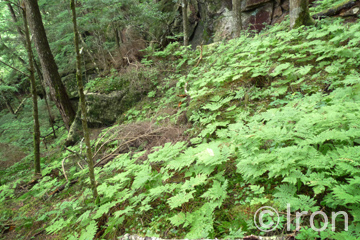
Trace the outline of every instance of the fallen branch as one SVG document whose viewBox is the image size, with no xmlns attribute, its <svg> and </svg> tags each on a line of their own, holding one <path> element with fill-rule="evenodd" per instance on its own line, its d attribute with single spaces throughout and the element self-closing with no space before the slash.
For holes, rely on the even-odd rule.
<svg viewBox="0 0 360 240">
<path fill-rule="evenodd" d="M 21 103 L 20 103 L 18 107 L 15 111 L 14 114 L 16 115 L 24 103 L 27 99 L 27 97 L 23 99 Z"/>
<path fill-rule="evenodd" d="M 54 190 L 54 191 L 48 194 L 51 196 L 52 196 L 58 193 L 59 193 L 65 189 L 65 188 L 68 183 L 66 183 L 62 185 Z M 76 180 L 72 180 L 69 184 L 69 186 L 70 186 L 78 182 L 78 179 L 74 179 Z"/>
<path fill-rule="evenodd" d="M 331 16 L 334 16 L 340 13 L 341 10 L 345 9 L 350 8 L 355 5 L 355 0 L 348 0 L 334 7 L 316 14 L 313 15 L 312 18 L 317 19 L 321 18 L 320 19 Z"/>
</svg>

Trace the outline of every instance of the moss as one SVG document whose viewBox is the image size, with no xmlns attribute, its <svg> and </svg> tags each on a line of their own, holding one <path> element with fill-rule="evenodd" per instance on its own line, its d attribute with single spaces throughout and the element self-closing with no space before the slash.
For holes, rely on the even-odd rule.
<svg viewBox="0 0 360 240">
<path fill-rule="evenodd" d="M 205 23 L 201 22 L 202 23 L 199 23 L 204 25 L 204 29 L 202 37 L 204 42 L 207 43 L 209 43 L 211 39 L 211 33 L 209 32 L 207 27 Z"/>
<path fill-rule="evenodd" d="M 296 20 L 293 26 L 293 28 L 297 28 L 303 25 L 307 26 L 314 25 L 315 23 L 315 22 L 312 18 L 309 13 L 308 6 L 308 1 L 301 1 L 301 4 L 299 8 L 300 8 L 299 15 Z"/>
</svg>

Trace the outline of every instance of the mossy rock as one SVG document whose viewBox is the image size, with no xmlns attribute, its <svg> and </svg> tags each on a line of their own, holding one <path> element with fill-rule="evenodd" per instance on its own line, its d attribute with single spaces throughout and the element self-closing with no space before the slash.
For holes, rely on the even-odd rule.
<svg viewBox="0 0 360 240">
<path fill-rule="evenodd" d="M 96 127 L 103 126 L 107 126 L 112 124 L 116 121 L 119 116 L 141 99 L 141 94 L 136 92 L 128 91 L 117 91 L 109 94 L 87 93 L 86 95 L 87 103 L 88 122 L 90 126 Z"/>
<path fill-rule="evenodd" d="M 133 106 L 136 102 L 140 101 L 142 96 L 139 92 L 133 91 L 123 91 L 119 91 L 113 92 L 109 94 L 91 93 L 85 93 L 86 100 L 87 114 L 87 123 L 90 128 L 97 128 L 105 126 L 109 126 L 116 122 L 119 117 L 127 110 Z M 81 114 L 79 108 L 76 117 L 70 128 L 68 136 L 65 145 L 68 146 L 72 145 L 79 141 L 82 136 Z"/>
</svg>

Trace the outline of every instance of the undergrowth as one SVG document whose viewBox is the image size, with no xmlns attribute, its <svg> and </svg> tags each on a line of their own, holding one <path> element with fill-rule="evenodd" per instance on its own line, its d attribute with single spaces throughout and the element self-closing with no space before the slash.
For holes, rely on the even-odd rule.
<svg viewBox="0 0 360 240">
<path fill-rule="evenodd" d="M 299 28 L 288 31 L 288 22 L 273 26 L 258 34 L 244 32 L 240 38 L 224 43 L 217 43 L 199 48 L 195 51 L 180 47 L 178 43 L 171 44 L 164 50 L 151 53 L 143 63 L 147 68 L 166 74 L 166 79 L 157 84 L 157 89 L 148 93 L 148 98 L 127 112 L 121 119 L 121 125 L 153 119 L 154 124 L 187 125 L 185 133 L 191 140 L 166 141 L 148 150 L 143 145 L 129 146 L 104 165 L 95 169 L 101 202 L 98 206 L 92 202 L 87 169 L 82 158 L 85 148 L 79 144 L 48 161 L 41 180 L 19 198 L 14 192 L 19 180 L 0 185 L 0 202 L 35 200 L 40 202 L 52 200 L 54 204 L 39 211 L 31 220 L 47 223 L 44 227 L 47 234 L 58 234 L 61 239 L 90 239 L 94 238 L 113 239 L 126 233 L 167 238 L 239 238 L 245 235 L 264 234 L 255 227 L 253 220 L 254 213 L 262 206 L 272 206 L 281 213 L 280 223 L 272 235 L 287 232 L 286 207 L 290 203 L 292 212 L 309 211 L 307 217 L 312 213 L 321 210 L 325 213 L 344 211 L 349 214 L 349 230 L 344 232 L 344 223 L 338 217 L 335 232 L 329 230 L 318 233 L 308 227 L 310 218 L 302 218 L 302 227 L 297 234 L 297 239 L 308 239 L 316 237 L 331 239 L 359 239 L 360 197 L 359 193 L 360 99 L 360 75 L 358 71 L 360 54 L 360 23 L 346 24 L 340 19 L 326 19 L 318 21 L 316 26 Z M 105 146 L 109 154 L 130 139 L 110 138 L 112 131 L 105 129 L 99 138 L 92 140 L 92 146 Z M 4 225 L 12 216 L 5 209 L 1 209 L 0 224 Z M 324 224 L 322 219 L 315 219 L 318 229 Z M 291 222 L 290 230 L 295 231 L 294 218 Z M 65 184 L 65 191 L 55 191 Z M 179 123 L 179 119 L 185 116 L 187 121 Z M 75 179 L 77 184 L 70 186 Z"/>
</svg>

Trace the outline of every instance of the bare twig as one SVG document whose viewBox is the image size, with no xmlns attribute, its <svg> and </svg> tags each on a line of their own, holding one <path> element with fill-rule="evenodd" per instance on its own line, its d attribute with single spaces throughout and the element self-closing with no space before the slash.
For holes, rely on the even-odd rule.
<svg viewBox="0 0 360 240">
<path fill-rule="evenodd" d="M 68 182 L 68 180 L 65 169 L 64 165 L 64 161 L 68 158 L 64 158 L 62 162 L 62 167 L 63 173 L 65 177 L 67 182 Z"/>
<path fill-rule="evenodd" d="M 84 160 L 83 156 L 82 156 L 77 152 L 70 149 L 65 146 L 64 147 L 65 149 L 70 152 L 74 154 L 80 158 L 82 160 Z"/>
<path fill-rule="evenodd" d="M 80 162 L 77 162 L 77 163 L 82 170 L 85 169 L 81 166 Z"/>
<path fill-rule="evenodd" d="M 20 103 L 18 107 L 15 111 L 14 114 L 16 115 L 24 103 L 27 99 L 27 97 L 23 99 L 21 103 Z"/>
<path fill-rule="evenodd" d="M 139 68 L 138 64 L 131 63 L 129 58 L 128 57 L 124 57 L 122 58 L 126 59 L 129 65 L 134 65 L 136 68 L 137 70 Z"/>
<path fill-rule="evenodd" d="M 109 143 L 115 140 L 120 140 L 122 139 L 111 138 L 114 136 L 119 133 L 122 129 L 123 128 L 120 128 L 114 132 L 108 139 L 108 140 L 103 143 L 97 151 L 95 151 L 93 158 L 94 157 L 95 157 L 104 146 Z M 109 129 L 102 137 L 98 142 L 99 143 L 104 137 L 111 129 Z M 125 137 L 126 137 L 130 134 L 128 133 Z M 96 143 L 95 150 L 96 150 L 96 148 L 97 144 Z"/>
<path fill-rule="evenodd" d="M 160 128 L 155 130 L 154 130 L 138 136 L 131 139 L 122 143 L 114 150 L 109 154 L 108 154 L 95 164 L 94 167 L 98 166 L 99 165 L 113 156 L 116 156 L 120 154 L 117 154 L 121 148 L 122 147 L 129 144 L 130 143 L 142 138 L 152 136 L 158 136 L 154 134 L 165 130 L 167 128 Z M 107 142 L 110 142 L 118 140 L 123 140 L 127 138 L 115 138 L 110 141 Z M 148 129 L 151 130 L 151 127 Z"/>
<path fill-rule="evenodd" d="M 0 62 L 10 68 L 23 74 L 27 77 L 30 77 L 28 74 L 10 65 L 0 60 Z"/>
<path fill-rule="evenodd" d="M 203 43 L 201 43 L 200 50 L 201 50 L 199 59 L 197 63 L 194 67 L 197 67 L 202 59 L 203 57 Z"/>
</svg>

